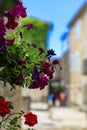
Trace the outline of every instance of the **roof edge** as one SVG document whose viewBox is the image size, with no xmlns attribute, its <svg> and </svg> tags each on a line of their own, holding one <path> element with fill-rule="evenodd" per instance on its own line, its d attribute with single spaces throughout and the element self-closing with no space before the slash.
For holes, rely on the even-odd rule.
<svg viewBox="0 0 87 130">
<path fill-rule="evenodd" d="M 67 27 L 70 28 L 73 22 L 83 10 L 86 10 L 87 6 L 87 1 L 85 1 L 80 7 L 76 13 L 74 15 L 69 22 L 68 21 Z"/>
</svg>

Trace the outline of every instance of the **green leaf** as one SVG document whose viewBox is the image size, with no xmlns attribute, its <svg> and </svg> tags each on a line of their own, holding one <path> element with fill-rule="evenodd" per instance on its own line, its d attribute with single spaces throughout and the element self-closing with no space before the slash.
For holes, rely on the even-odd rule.
<svg viewBox="0 0 87 130">
<path fill-rule="evenodd" d="M 4 101 L 6 99 L 4 97 L 0 95 L 0 99 L 1 97 Z"/>
<path fill-rule="evenodd" d="M 17 128 L 13 127 L 15 128 L 10 128 L 10 130 L 17 130 Z"/>
<path fill-rule="evenodd" d="M 5 38 L 10 40 L 15 39 L 15 34 L 7 34 L 5 37 Z"/>
<path fill-rule="evenodd" d="M 14 109 L 14 108 L 11 101 L 8 101 L 9 107 L 10 109 Z"/>
<path fill-rule="evenodd" d="M 15 125 L 16 124 L 18 120 L 17 117 L 15 117 L 10 121 L 10 125 Z"/>
</svg>

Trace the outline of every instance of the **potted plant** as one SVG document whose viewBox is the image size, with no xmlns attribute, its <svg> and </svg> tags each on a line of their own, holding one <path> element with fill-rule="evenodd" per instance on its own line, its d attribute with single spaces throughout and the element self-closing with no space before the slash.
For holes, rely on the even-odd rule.
<svg viewBox="0 0 87 130">
<path fill-rule="evenodd" d="M 50 58 L 54 55 L 56 55 L 53 49 L 47 50 L 42 49 L 44 48 L 38 48 L 35 44 L 31 44 L 26 41 L 27 40 L 23 38 L 23 31 L 25 27 L 29 31 L 34 28 L 33 27 L 32 23 L 31 23 L 27 25 L 23 25 L 21 22 L 21 18 L 25 18 L 27 17 L 26 12 L 26 8 L 23 7 L 22 2 L 19 2 L 17 5 L 6 12 L 4 12 L 4 17 L 0 17 L 0 80 L 4 82 L 4 86 L 6 86 L 7 83 L 9 83 L 10 91 L 12 91 L 18 87 L 23 87 L 31 89 L 38 89 L 42 90 L 43 89 L 48 85 L 50 79 L 51 80 L 53 78 L 54 68 L 57 66 L 55 65 L 60 65 L 58 60 L 51 61 Z M 17 130 L 21 127 L 19 123 L 19 119 L 20 119 L 22 115 L 25 119 L 25 121 L 24 123 L 29 126 L 29 129 L 38 123 L 37 116 L 31 112 L 27 113 L 25 113 L 22 111 L 21 111 L 17 113 L 13 112 L 14 107 L 11 101 L 6 101 L 8 100 L 3 97 L 5 96 L 0 96 L 0 128 L 2 128 L 8 130 Z"/>
</svg>

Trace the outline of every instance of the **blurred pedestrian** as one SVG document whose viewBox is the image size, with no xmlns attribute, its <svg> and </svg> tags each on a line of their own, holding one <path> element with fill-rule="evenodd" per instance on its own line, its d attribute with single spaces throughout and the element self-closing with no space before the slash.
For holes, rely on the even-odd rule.
<svg viewBox="0 0 87 130">
<path fill-rule="evenodd" d="M 60 105 L 60 94 L 56 94 L 55 105 L 57 107 L 61 106 Z"/>
<path fill-rule="evenodd" d="M 66 96 L 64 92 L 61 92 L 60 95 L 60 100 L 61 106 L 65 106 L 66 100 Z"/>
<path fill-rule="evenodd" d="M 51 92 L 48 96 L 48 106 L 49 108 L 53 107 L 54 94 L 52 93 Z"/>
</svg>

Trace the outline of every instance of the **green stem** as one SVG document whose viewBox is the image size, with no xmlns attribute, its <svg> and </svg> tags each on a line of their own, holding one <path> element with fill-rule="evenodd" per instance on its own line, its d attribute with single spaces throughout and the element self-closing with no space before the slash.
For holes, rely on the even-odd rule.
<svg viewBox="0 0 87 130">
<path fill-rule="evenodd" d="M 9 117 L 11 117 L 13 115 L 20 115 L 16 118 L 19 119 L 22 115 L 22 113 L 12 113 L 8 115 L 9 116 L 4 119 L 3 118 L 1 122 L 0 122 L 2 125 L 2 122 L 7 121 L 5 120 L 9 119 Z"/>
</svg>

